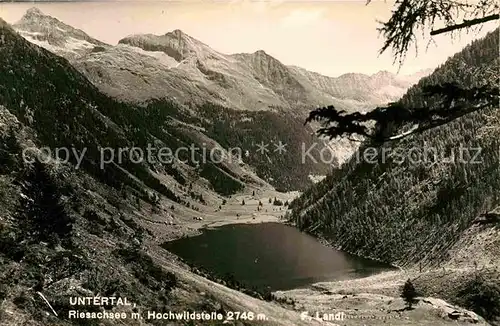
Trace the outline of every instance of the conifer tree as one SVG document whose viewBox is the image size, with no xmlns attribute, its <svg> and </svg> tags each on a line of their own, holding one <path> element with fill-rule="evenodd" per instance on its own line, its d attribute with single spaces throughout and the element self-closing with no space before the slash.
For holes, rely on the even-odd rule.
<svg viewBox="0 0 500 326">
<path fill-rule="evenodd" d="M 417 298 L 418 294 L 413 285 L 410 279 L 408 279 L 405 283 L 402 288 L 401 296 L 405 302 L 407 306 L 408 309 L 412 309 L 413 304 L 417 303 L 416 296 Z"/>
<path fill-rule="evenodd" d="M 493 67 L 483 66 L 475 69 L 469 75 L 482 76 L 483 82 L 478 85 L 461 85 L 451 82 L 427 85 L 422 89 L 428 98 L 433 98 L 432 103 L 412 107 L 400 102 L 391 103 L 386 106 L 378 107 L 366 113 L 357 112 L 349 113 L 332 105 L 314 109 L 305 122 L 318 121 L 324 125 L 318 130 L 318 134 L 333 139 L 337 137 L 346 137 L 358 141 L 369 139 L 380 143 L 399 139 L 443 125 L 472 112 L 490 108 L 498 108 L 500 91 L 498 83 L 499 71 L 498 63 Z M 379 31 L 385 39 L 380 54 L 392 48 L 395 60 L 402 65 L 410 47 L 415 44 L 416 32 L 432 29 L 431 36 L 466 29 L 499 19 L 500 5 L 493 1 L 466 2 L 450 0 L 396 0 L 392 15 L 388 21 L 382 23 Z M 436 28 L 437 22 L 445 24 Z M 405 127 L 404 133 L 400 130 Z M 497 29 L 494 33 L 499 34 Z"/>
</svg>

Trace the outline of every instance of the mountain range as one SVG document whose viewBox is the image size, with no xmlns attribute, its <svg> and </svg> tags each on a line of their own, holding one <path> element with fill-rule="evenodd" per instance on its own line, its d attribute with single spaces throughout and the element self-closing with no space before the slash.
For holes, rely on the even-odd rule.
<svg viewBox="0 0 500 326">
<path fill-rule="evenodd" d="M 209 102 L 240 110 L 283 110 L 303 115 L 312 107 L 332 104 L 348 110 L 364 110 L 399 99 L 407 89 L 431 70 L 427 70 L 408 76 L 400 76 L 384 71 L 371 75 L 349 73 L 335 78 L 308 71 L 298 67 L 285 65 L 275 58 L 261 50 L 251 53 L 223 54 L 178 29 L 163 35 L 141 34 L 124 37 L 115 45 L 106 44 L 88 35 L 84 32 L 43 13 L 38 8 L 31 8 L 13 27 L 26 39 L 70 60 L 73 65 L 98 87 L 109 95 L 132 102 L 142 102 L 154 98 L 172 97 L 181 104 L 201 104 Z"/>
<path fill-rule="evenodd" d="M 267 155 L 249 155 L 239 164 L 221 163 L 241 180 L 258 178 L 282 190 L 302 189 L 311 183 L 310 175 L 325 175 L 331 168 L 330 162 L 304 165 L 300 161 L 302 147 L 317 146 L 316 154 L 323 150 L 330 151 L 334 167 L 349 157 L 357 145 L 346 140 L 332 141 L 312 138 L 315 125 L 302 126 L 305 117 L 310 110 L 318 105 L 333 104 L 348 110 L 366 110 L 397 99 L 426 72 L 408 76 L 398 76 L 385 71 L 370 76 L 362 74 L 346 74 L 336 78 L 328 77 L 293 66 L 287 66 L 261 50 L 254 53 L 223 54 L 179 30 L 160 35 L 144 34 L 125 37 L 115 45 L 107 44 L 53 17 L 43 14 L 38 8 L 32 8 L 12 27 L 26 40 L 64 58 L 102 92 L 120 101 L 158 109 L 163 106 L 162 102 L 174 101 L 183 113 L 170 121 L 191 135 L 190 142 L 200 143 L 216 144 L 220 148 L 238 147 L 248 151 L 255 150 L 257 144 L 287 142 L 287 152 L 277 153 L 271 150 Z"/>
</svg>

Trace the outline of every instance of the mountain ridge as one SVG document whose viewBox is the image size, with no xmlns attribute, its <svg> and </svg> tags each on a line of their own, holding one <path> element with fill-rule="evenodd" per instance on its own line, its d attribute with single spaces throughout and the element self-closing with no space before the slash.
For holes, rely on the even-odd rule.
<svg viewBox="0 0 500 326">
<path fill-rule="evenodd" d="M 295 114 L 306 115 L 307 111 L 316 106 L 334 104 L 350 111 L 369 108 L 395 100 L 409 87 L 418 80 L 405 77 L 382 78 L 378 82 L 359 75 L 358 81 L 347 80 L 345 87 L 341 87 L 345 76 L 340 80 L 282 64 L 279 60 L 260 50 L 250 53 L 223 54 L 178 29 L 161 35 L 147 34 L 130 35 L 119 40 L 117 45 L 102 44 L 82 36 L 87 43 L 76 52 L 74 44 L 58 42 L 59 48 L 51 44 L 40 43 L 39 39 L 48 39 L 47 35 L 33 35 L 45 32 L 35 24 L 39 20 L 60 24 L 58 20 L 42 14 L 38 9 L 24 16 L 14 27 L 23 37 L 67 58 L 96 85 L 104 92 L 127 101 L 140 102 L 153 98 L 161 98 L 170 95 L 183 104 L 191 102 L 202 104 L 207 101 L 242 110 L 273 110 L 281 107 Z M 373 93 L 369 96 L 363 96 L 367 88 Z M 148 66 L 152 71 L 144 71 L 144 65 Z M 350 91 L 345 93 L 339 92 L 343 88 Z M 126 89 L 121 89 L 120 85 L 127 85 Z M 39 18 L 40 15 L 51 18 Z"/>
<path fill-rule="evenodd" d="M 51 16 L 44 14 L 39 8 L 31 7 L 15 25 L 17 30 L 26 38 L 30 38 L 31 41 L 37 44 L 48 48 L 64 50 L 66 56 L 77 56 L 87 51 L 94 46 L 107 46 L 107 44 L 91 37 L 83 31 L 75 28 Z"/>
</svg>

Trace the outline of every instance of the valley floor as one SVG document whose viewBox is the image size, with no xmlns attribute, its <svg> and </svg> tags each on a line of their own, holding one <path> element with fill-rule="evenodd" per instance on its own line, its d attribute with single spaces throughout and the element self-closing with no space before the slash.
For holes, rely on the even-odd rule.
<svg viewBox="0 0 500 326">
<path fill-rule="evenodd" d="M 283 222 L 282 218 L 286 211 L 286 207 L 273 205 L 269 200 L 273 201 L 275 198 L 283 202 L 289 202 L 300 194 L 297 192 L 281 193 L 271 189 L 260 189 L 255 195 L 249 194 L 240 194 L 232 196 L 224 205 L 211 204 L 206 207 L 200 206 L 200 212 L 196 212 L 193 217 L 193 211 L 182 207 L 177 208 L 173 214 L 176 216 L 166 220 L 164 215 L 154 215 L 142 216 L 143 225 L 150 228 L 157 238 L 158 243 L 188 236 L 192 236 L 200 233 L 202 229 L 216 227 L 229 224 L 246 224 L 276 222 Z M 167 227 L 152 227 L 156 225 L 161 225 Z M 262 204 L 258 211 L 259 202 Z"/>
</svg>

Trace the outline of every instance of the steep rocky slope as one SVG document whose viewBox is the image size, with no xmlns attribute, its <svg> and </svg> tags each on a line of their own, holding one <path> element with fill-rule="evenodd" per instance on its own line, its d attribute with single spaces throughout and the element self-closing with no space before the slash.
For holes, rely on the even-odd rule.
<svg viewBox="0 0 500 326">
<path fill-rule="evenodd" d="M 26 39 L 70 60 L 71 64 L 82 73 L 101 91 L 117 99 L 135 103 L 139 102 L 146 106 L 167 98 L 182 105 L 195 117 L 208 106 L 220 108 L 223 112 L 199 120 L 189 117 L 190 123 L 213 131 L 216 124 L 227 129 L 198 136 L 214 137 L 215 142 L 224 142 L 227 147 L 245 144 L 244 150 L 256 151 L 256 145 L 263 142 L 271 145 L 271 150 L 259 158 L 257 154 L 249 158 L 251 168 L 259 176 L 281 190 L 303 189 L 311 184 L 309 175 L 325 175 L 331 168 L 346 160 L 358 145 L 345 140 L 336 140 L 332 142 L 318 141 L 310 137 L 312 126 L 300 127 L 309 110 L 319 105 L 332 104 L 347 110 L 366 110 L 399 98 L 407 88 L 416 82 L 425 72 L 411 76 L 398 76 L 385 72 L 369 76 L 361 74 L 349 74 L 336 78 L 328 77 L 296 67 L 287 66 L 263 51 L 253 53 L 228 55 L 217 52 L 205 44 L 179 30 L 160 35 L 145 34 L 125 37 L 115 46 L 106 45 L 33 7 L 13 26 Z M 324 164 L 301 164 L 303 148 L 307 148 L 317 146 L 314 152 L 324 151 L 334 158 Z M 287 142 L 287 152 L 275 153 L 272 143 Z M 236 133 L 248 139 L 244 141 L 227 142 L 227 136 Z M 283 170 L 276 164 L 269 166 L 269 162 L 296 162 L 286 164 L 288 168 Z M 246 122 L 244 124 L 227 121 L 217 121 L 220 116 Z M 201 133 L 195 128 L 189 132 Z M 263 129 L 262 121 L 269 128 Z M 290 125 L 298 127 L 291 130 Z M 185 113 L 180 119 L 186 119 Z"/>
</svg>

